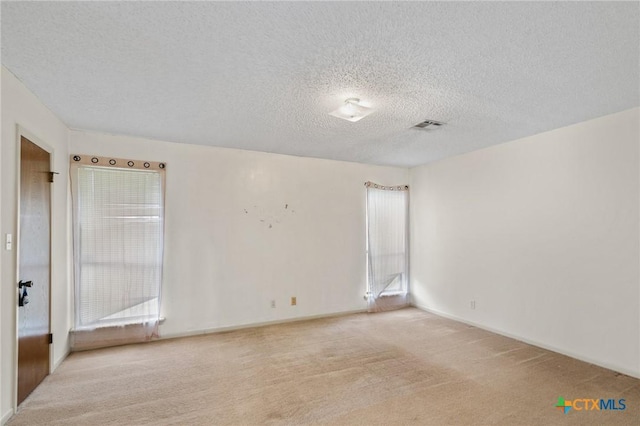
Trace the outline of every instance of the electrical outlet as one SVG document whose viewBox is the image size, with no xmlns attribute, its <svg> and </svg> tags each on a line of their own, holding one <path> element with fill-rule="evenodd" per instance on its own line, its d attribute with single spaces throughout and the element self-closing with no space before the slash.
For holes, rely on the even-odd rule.
<svg viewBox="0 0 640 426">
<path fill-rule="evenodd" d="M 276 302 L 275 300 L 271 300 L 271 308 L 275 308 L 276 306 Z"/>
<path fill-rule="evenodd" d="M 295 306 L 297 303 L 297 299 L 294 295 L 292 298 L 291 296 L 291 306 Z"/>
<path fill-rule="evenodd" d="M 470 308 L 473 310 L 477 309 L 476 308 L 476 302 L 475 300 L 471 300 L 470 303 Z"/>
</svg>

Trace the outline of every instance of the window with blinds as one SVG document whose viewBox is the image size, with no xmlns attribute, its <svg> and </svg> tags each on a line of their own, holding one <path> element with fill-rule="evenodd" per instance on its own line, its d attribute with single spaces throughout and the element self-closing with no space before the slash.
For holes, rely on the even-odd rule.
<svg viewBox="0 0 640 426">
<path fill-rule="evenodd" d="M 366 220 L 367 228 L 368 308 L 370 312 L 375 312 L 399 308 L 408 305 L 409 240 L 408 236 L 409 212 L 409 189 L 408 185 L 392 186 L 385 186 L 367 182 Z"/>
<path fill-rule="evenodd" d="M 75 314 L 75 330 L 89 330 L 102 327 L 146 323 L 158 324 L 162 275 L 164 211 L 164 164 L 92 157 L 84 160 L 81 156 L 73 156 L 71 170 L 74 211 Z"/>
</svg>

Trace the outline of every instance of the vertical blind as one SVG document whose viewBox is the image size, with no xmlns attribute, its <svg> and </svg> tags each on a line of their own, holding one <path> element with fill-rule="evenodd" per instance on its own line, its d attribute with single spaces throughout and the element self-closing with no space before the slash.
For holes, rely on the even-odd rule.
<svg viewBox="0 0 640 426">
<path fill-rule="evenodd" d="M 408 299 L 408 186 L 393 186 L 389 187 L 367 182 L 367 242 L 368 264 L 368 311 L 373 312 L 399 308 L 407 305 Z"/>
<path fill-rule="evenodd" d="M 158 324 L 162 274 L 164 213 L 164 163 L 159 170 L 147 162 L 140 168 L 133 168 L 137 162 L 93 157 L 91 165 L 83 163 L 79 156 L 73 156 L 71 171 L 74 211 L 75 318 L 75 331 L 90 330 L 103 327 L 137 324 Z"/>
</svg>

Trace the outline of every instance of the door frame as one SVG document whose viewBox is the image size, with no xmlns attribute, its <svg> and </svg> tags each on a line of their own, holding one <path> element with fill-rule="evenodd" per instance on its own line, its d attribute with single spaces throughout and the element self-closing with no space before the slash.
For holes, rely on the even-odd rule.
<svg viewBox="0 0 640 426">
<path fill-rule="evenodd" d="M 53 146 L 43 141 L 42 139 L 19 124 L 16 124 L 16 204 L 15 209 L 16 213 L 14 241 L 15 259 L 14 295 L 13 306 L 15 328 L 14 329 L 14 342 L 15 342 L 13 362 L 14 366 L 14 375 L 12 397 L 13 413 L 17 412 L 18 386 L 19 326 L 18 300 L 19 296 L 19 291 L 17 284 L 20 278 L 20 203 L 21 199 L 20 195 L 21 185 L 21 141 L 22 137 L 27 139 L 49 154 L 49 170 L 53 170 L 55 150 Z M 52 260 L 52 244 L 53 204 L 53 186 L 49 195 L 50 200 L 49 225 L 49 333 L 52 332 Z M 53 365 L 53 345 L 49 345 L 49 370 L 48 374 L 51 374 Z"/>
</svg>

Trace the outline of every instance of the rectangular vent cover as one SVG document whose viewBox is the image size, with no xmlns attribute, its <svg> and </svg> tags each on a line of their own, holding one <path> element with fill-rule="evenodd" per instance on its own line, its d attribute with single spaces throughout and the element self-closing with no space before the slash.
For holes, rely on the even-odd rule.
<svg viewBox="0 0 640 426">
<path fill-rule="evenodd" d="M 444 123 L 432 120 L 426 120 L 413 126 L 415 128 L 423 129 L 440 127 L 440 126 L 444 125 Z"/>
</svg>

